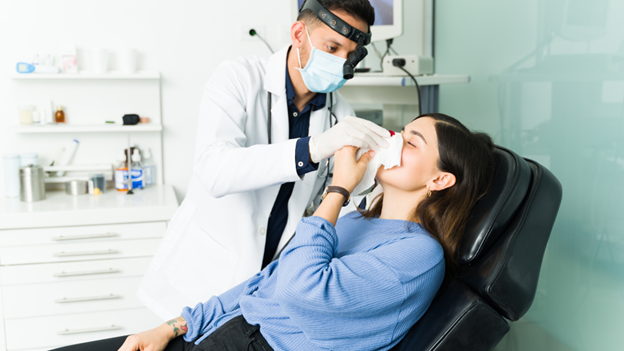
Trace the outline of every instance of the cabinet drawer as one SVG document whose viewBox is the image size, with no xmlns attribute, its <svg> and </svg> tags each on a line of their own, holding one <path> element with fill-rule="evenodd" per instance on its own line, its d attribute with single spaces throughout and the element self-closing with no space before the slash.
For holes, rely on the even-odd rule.
<svg viewBox="0 0 624 351">
<path fill-rule="evenodd" d="M 62 263 L 54 263 L 42 265 L 29 265 L 7 266 L 0 267 L 0 281 L 3 286 L 22 284 L 64 282 L 70 281 L 113 278 L 136 276 L 142 276 L 146 271 L 153 257 L 144 257 L 142 258 L 135 258 L 104 260 L 76 262 Z"/>
<path fill-rule="evenodd" d="M 146 308 L 124 310 L 43 317 L 12 319 L 6 319 L 5 324 L 7 350 L 43 348 L 49 349 L 79 343 L 137 333 L 161 325 L 163 321 Z"/>
<path fill-rule="evenodd" d="M 6 230 L 0 231 L 0 247 L 27 245 L 56 244 L 79 242 L 89 242 L 128 239 L 147 238 L 162 237 L 166 229 L 166 222 L 148 222 L 143 223 L 87 226 L 32 229 Z"/>
<path fill-rule="evenodd" d="M 13 265 L 39 263 L 68 262 L 77 261 L 107 259 L 129 257 L 142 257 L 154 255 L 161 240 L 160 238 L 150 239 L 124 240 L 100 242 L 58 244 L 46 245 L 20 246 L 0 248 L 0 265 Z"/>
<path fill-rule="evenodd" d="M 42 316 L 126 309 L 144 307 L 136 295 L 142 277 L 127 277 L 122 278 L 37 284 L 17 285 L 3 287 L 3 312 L 5 318 L 22 318 Z"/>
</svg>

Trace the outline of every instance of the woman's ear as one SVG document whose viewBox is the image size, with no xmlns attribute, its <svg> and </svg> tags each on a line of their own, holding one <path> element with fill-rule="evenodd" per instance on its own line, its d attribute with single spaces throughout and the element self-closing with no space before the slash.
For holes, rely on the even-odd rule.
<svg viewBox="0 0 624 351">
<path fill-rule="evenodd" d="M 455 185 L 456 181 L 456 177 L 451 173 L 446 172 L 442 172 L 437 178 L 433 180 L 429 186 L 430 191 L 440 191 L 451 187 Z"/>
<path fill-rule="evenodd" d="M 291 37 L 292 43 L 294 48 L 301 48 L 303 44 L 303 40 L 306 35 L 305 30 L 307 29 L 306 28 L 303 22 L 299 21 L 297 21 L 292 25 L 291 30 Z"/>
</svg>

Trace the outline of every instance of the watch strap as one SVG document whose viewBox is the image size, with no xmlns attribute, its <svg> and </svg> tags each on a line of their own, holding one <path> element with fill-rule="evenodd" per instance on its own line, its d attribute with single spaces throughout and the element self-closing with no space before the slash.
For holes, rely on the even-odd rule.
<svg viewBox="0 0 624 351">
<path fill-rule="evenodd" d="M 350 194 L 345 188 L 338 186 L 328 186 L 325 191 L 325 195 L 329 193 L 334 192 L 339 193 L 343 195 L 345 199 L 345 201 L 342 206 L 344 206 L 348 205 L 350 201 Z"/>
</svg>

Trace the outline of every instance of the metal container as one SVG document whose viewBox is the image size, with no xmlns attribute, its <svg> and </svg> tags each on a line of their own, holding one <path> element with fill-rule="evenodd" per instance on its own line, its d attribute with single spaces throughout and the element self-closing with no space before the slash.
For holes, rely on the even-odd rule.
<svg viewBox="0 0 624 351">
<path fill-rule="evenodd" d="M 83 180 L 73 180 L 65 183 L 66 189 L 66 193 L 69 195 L 74 195 L 74 196 L 87 194 L 88 192 L 88 182 Z"/>
<path fill-rule="evenodd" d="M 42 167 L 35 165 L 28 165 L 20 168 L 19 175 L 20 173 L 20 200 L 26 202 L 31 202 L 43 200 L 46 198 L 44 176 L 44 172 Z"/>
</svg>

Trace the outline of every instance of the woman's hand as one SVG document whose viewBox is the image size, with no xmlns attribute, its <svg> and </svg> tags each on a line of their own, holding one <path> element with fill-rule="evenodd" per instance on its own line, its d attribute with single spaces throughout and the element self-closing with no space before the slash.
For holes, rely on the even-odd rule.
<svg viewBox="0 0 624 351">
<path fill-rule="evenodd" d="M 368 164 L 374 155 L 374 151 L 370 151 L 362 156 L 359 161 L 356 161 L 356 156 L 357 148 L 350 146 L 346 146 L 334 154 L 334 171 L 332 183 L 333 186 L 339 186 L 345 188 L 350 194 L 354 189 L 360 183 L 365 173 Z M 345 200 L 342 194 L 332 192 L 327 194 L 325 198 L 315 212 L 314 216 L 320 217 L 325 219 L 333 225 L 335 225 L 342 206 Z"/>
<path fill-rule="evenodd" d="M 333 178 L 332 185 L 342 187 L 351 193 L 362 180 L 369 162 L 374 156 L 375 152 L 372 150 L 362 155 L 359 161 L 356 161 L 357 148 L 350 146 L 346 146 L 335 153 Z"/>
<path fill-rule="evenodd" d="M 118 351 L 163 351 L 171 340 L 176 337 L 184 334 L 188 331 L 187 324 L 184 318 L 180 317 L 169 321 L 156 328 L 133 335 L 130 335 Z"/>
</svg>

